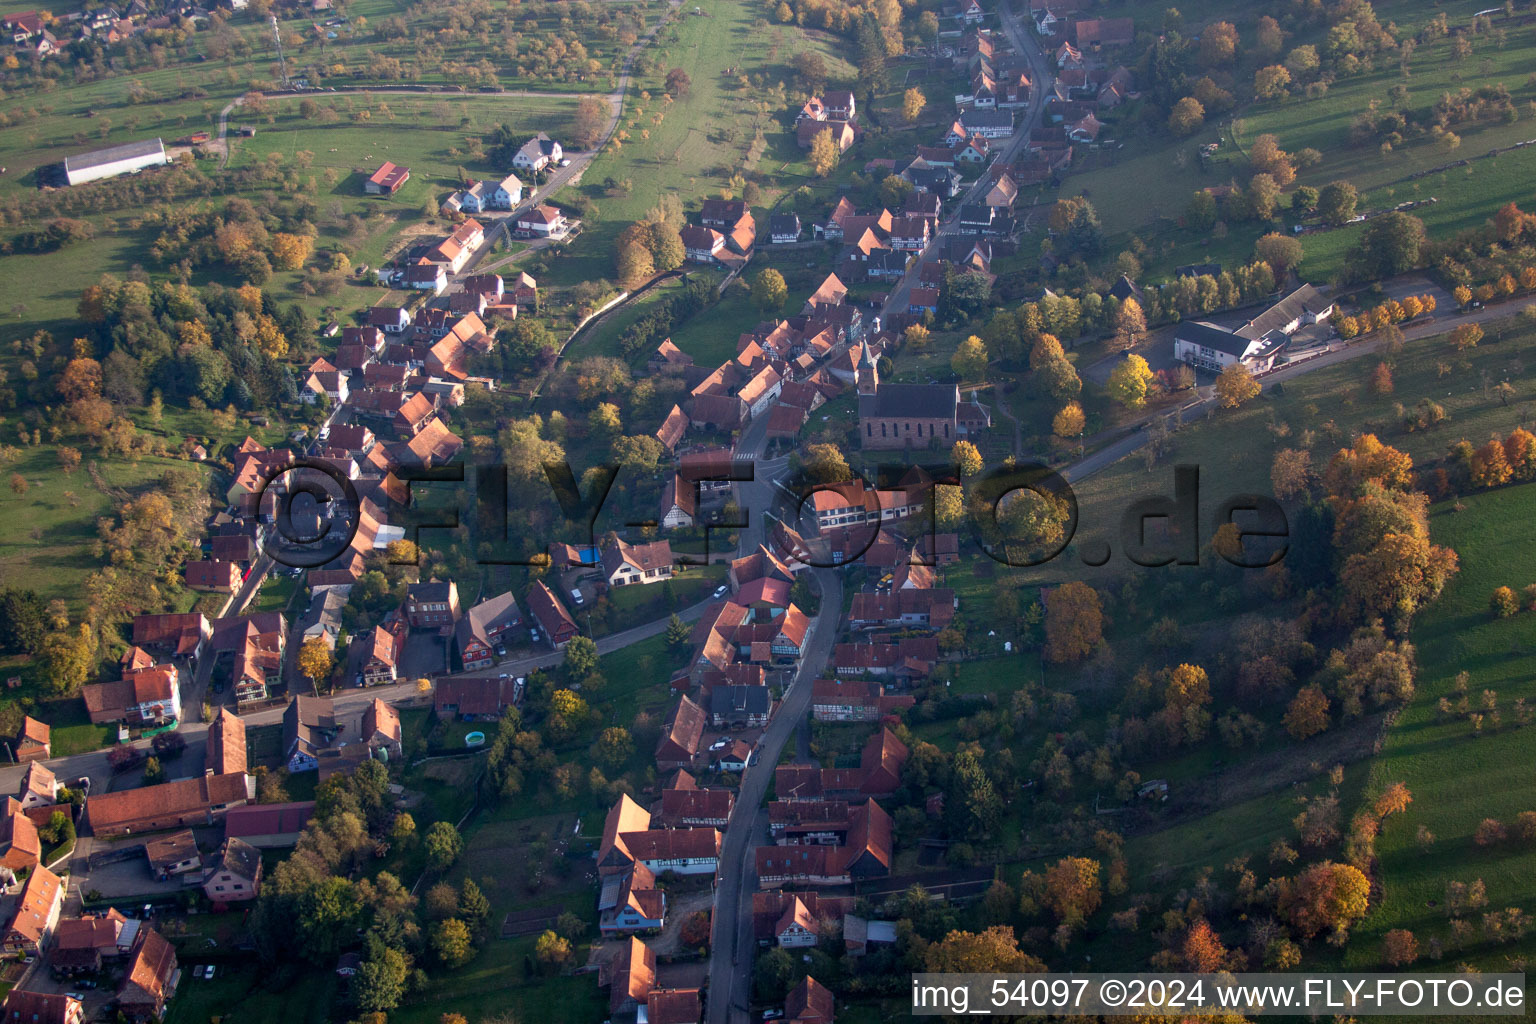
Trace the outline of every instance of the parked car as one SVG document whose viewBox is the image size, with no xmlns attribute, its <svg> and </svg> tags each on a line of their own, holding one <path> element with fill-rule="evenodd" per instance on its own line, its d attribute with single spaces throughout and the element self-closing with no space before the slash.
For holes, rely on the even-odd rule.
<svg viewBox="0 0 1536 1024">
<path fill-rule="evenodd" d="M 713 598 L 721 598 L 730 590 L 728 585 L 723 584 L 717 588 L 713 593 Z"/>
<path fill-rule="evenodd" d="M 574 587 L 570 592 L 573 600 L 576 605 L 580 606 L 584 604 L 584 598 L 580 590 Z"/>
</svg>

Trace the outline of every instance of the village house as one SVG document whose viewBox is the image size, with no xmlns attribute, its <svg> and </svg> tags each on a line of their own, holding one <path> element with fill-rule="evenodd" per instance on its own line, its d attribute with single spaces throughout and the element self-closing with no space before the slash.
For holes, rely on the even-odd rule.
<svg viewBox="0 0 1536 1024">
<path fill-rule="evenodd" d="M 177 721 L 181 718 L 180 669 L 172 662 L 129 673 L 126 678 L 112 682 L 87 684 L 80 691 L 87 713 L 93 723 L 125 722 L 132 726 L 148 726 Z"/>
<path fill-rule="evenodd" d="M 545 237 L 557 239 L 564 237 L 569 229 L 568 221 L 562 211 L 555 207 L 547 204 L 541 204 L 519 214 L 516 224 L 517 232 L 526 237 Z"/>
<path fill-rule="evenodd" d="M 27 715 L 23 717 L 22 723 L 14 742 L 13 752 L 16 761 L 23 762 L 51 759 L 51 730 L 50 726 Z"/>
<path fill-rule="evenodd" d="M 238 563 L 212 560 L 193 560 L 184 564 L 184 582 L 188 589 L 204 592 L 232 593 L 239 588 L 243 578 L 241 567 Z"/>
<path fill-rule="evenodd" d="M 792 212 L 772 215 L 769 220 L 769 231 L 771 242 L 775 244 L 789 244 L 798 241 L 802 230 L 799 215 Z"/>
<path fill-rule="evenodd" d="M 106 963 L 117 961 L 128 953 L 137 934 L 139 922 L 129 925 L 129 919 L 115 909 L 110 908 L 103 914 L 84 914 L 80 918 L 62 919 L 56 924 L 48 966 L 56 977 L 99 972 Z M 11 1024 L 8 1003 L 5 1021 Z"/>
<path fill-rule="evenodd" d="M 298 695 L 285 707 L 283 718 L 283 747 L 289 772 L 294 774 L 317 769 L 320 753 L 330 748 L 343 728 L 336 719 L 333 699 Z"/>
<path fill-rule="evenodd" d="M 1228 365 L 1240 362 L 1254 374 L 1270 370 L 1289 342 L 1290 336 L 1303 327 L 1326 322 L 1335 305 L 1312 285 L 1304 284 L 1255 318 L 1237 328 L 1229 329 L 1203 321 L 1183 321 L 1174 328 L 1174 354 L 1176 359 L 1200 369 L 1218 373 Z"/>
<path fill-rule="evenodd" d="M 245 722 L 226 707 L 221 707 L 215 715 L 206 732 L 204 766 L 205 772 L 215 775 L 243 773 L 248 770 L 248 755 Z"/>
<path fill-rule="evenodd" d="M 915 698 L 910 695 L 886 695 L 882 683 L 873 680 L 845 679 L 818 679 L 813 683 L 812 714 L 815 721 L 830 722 L 876 722 L 888 715 L 913 706 Z"/>
<path fill-rule="evenodd" d="M 398 759 L 403 754 L 403 733 L 399 715 L 395 708 L 383 700 L 375 697 L 365 709 L 360 722 L 359 742 L 368 749 L 371 755 L 382 760 Z"/>
<path fill-rule="evenodd" d="M 670 544 L 667 540 L 632 545 L 611 534 L 603 545 L 601 556 L 602 567 L 608 586 L 615 587 L 638 584 L 647 585 L 668 580 L 673 576 L 673 557 Z"/>
<path fill-rule="evenodd" d="M 397 679 L 397 663 L 402 638 L 383 625 L 378 625 L 358 639 L 361 652 L 359 671 L 364 686 L 385 685 Z"/>
<path fill-rule="evenodd" d="M 637 1010 L 647 1005 L 649 995 L 655 986 L 656 970 L 655 952 L 638 938 L 631 936 L 618 956 L 607 962 L 606 973 L 599 972 L 599 985 L 606 983 L 610 990 L 609 1013 L 611 1018 L 635 1015 Z"/>
<path fill-rule="evenodd" d="M 505 653 L 505 640 L 508 634 L 522 625 L 522 615 L 513 593 L 508 592 L 489 598 L 470 608 L 455 626 L 455 638 L 464 670 L 491 667 L 498 653 Z"/>
<path fill-rule="evenodd" d="M 465 721 L 496 721 L 506 708 L 515 704 L 516 688 L 512 679 L 490 677 L 468 678 L 447 677 L 439 681 L 433 695 L 434 714 L 441 719 L 458 718 Z"/>
<path fill-rule="evenodd" d="M 0 948 L 10 954 L 35 955 L 47 948 L 59 919 L 64 897 L 64 886 L 59 876 L 41 864 L 37 864 L 21 887 L 13 913 L 0 940 Z"/>
<path fill-rule="evenodd" d="M 29 764 L 19 784 L 17 798 L 22 810 L 55 805 L 57 801 L 59 786 L 55 773 L 39 761 L 34 761 Z"/>
<path fill-rule="evenodd" d="M 141 927 L 129 955 L 126 972 L 116 994 L 119 1010 L 136 1024 L 163 1019 L 166 1000 L 175 992 L 180 975 L 174 947 L 157 932 L 146 925 Z"/>
<path fill-rule="evenodd" d="M 760 728 L 768 723 L 772 707 L 772 698 L 767 686 L 745 686 L 723 685 L 714 687 L 708 695 L 711 723 L 714 727 L 735 729 Z"/>
<path fill-rule="evenodd" d="M 258 849 L 238 838 L 227 838 L 212 859 L 202 881 L 202 890 L 216 910 L 222 906 L 254 900 L 258 895 L 262 874 L 262 858 Z"/>
<path fill-rule="evenodd" d="M 558 165 L 564 156 L 561 145 L 543 132 L 539 133 L 522 146 L 514 156 L 512 164 L 515 169 L 536 172 L 544 170 L 553 164 Z"/>
<path fill-rule="evenodd" d="M 453 627 L 460 615 L 460 608 L 457 587 L 453 580 L 439 581 L 435 580 L 407 585 L 403 611 L 407 624 L 413 629 L 445 630 Z"/>
<path fill-rule="evenodd" d="M 175 877 L 201 872 L 203 863 L 194 834 L 189 828 L 146 841 L 143 845 L 146 858 L 152 875 L 159 881 L 168 881 Z"/>
<path fill-rule="evenodd" d="M 655 759 L 658 770 L 665 771 L 689 768 L 698 752 L 706 717 L 705 711 L 687 695 L 683 695 L 666 720 L 661 737 L 655 751 Z"/>
<path fill-rule="evenodd" d="M 530 614 L 542 633 L 544 640 L 557 650 L 561 650 L 580 633 L 579 628 L 563 604 L 543 581 L 535 581 L 528 590 L 526 596 Z"/>
<path fill-rule="evenodd" d="M 612 877 L 604 881 L 598 900 L 600 933 L 607 939 L 640 933 L 649 934 L 660 931 L 665 926 L 666 908 L 666 892 L 656 887 L 654 873 L 643 864 L 636 863 L 623 877 Z"/>
<path fill-rule="evenodd" d="M 222 818 L 224 811 L 255 801 L 255 779 L 244 772 L 238 774 L 206 775 L 125 791 L 92 795 L 86 804 L 85 817 L 94 835 L 106 837 L 139 834 L 198 825 L 208 825 Z"/>
</svg>

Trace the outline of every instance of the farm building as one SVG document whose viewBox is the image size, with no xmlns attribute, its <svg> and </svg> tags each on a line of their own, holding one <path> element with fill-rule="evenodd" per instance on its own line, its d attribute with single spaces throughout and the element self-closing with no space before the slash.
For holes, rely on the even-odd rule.
<svg viewBox="0 0 1536 1024">
<path fill-rule="evenodd" d="M 408 168 L 387 161 L 366 181 L 365 190 L 368 194 L 381 195 L 393 195 L 409 180 L 410 172 Z"/>
<path fill-rule="evenodd" d="M 136 172 L 145 168 L 165 165 L 167 160 L 162 140 L 158 138 L 120 145 L 69 157 L 64 162 L 65 173 L 68 184 L 74 185 Z"/>
</svg>

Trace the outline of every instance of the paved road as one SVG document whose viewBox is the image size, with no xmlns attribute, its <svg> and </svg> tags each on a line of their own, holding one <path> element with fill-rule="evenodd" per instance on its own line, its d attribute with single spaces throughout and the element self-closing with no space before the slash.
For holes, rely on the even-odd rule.
<svg viewBox="0 0 1536 1024">
<path fill-rule="evenodd" d="M 752 854 L 757 845 L 767 842 L 766 813 L 762 806 L 775 767 L 786 744 L 796 735 L 809 709 L 813 681 L 825 668 L 841 626 L 842 580 L 834 569 L 812 570 L 822 593 L 820 611 L 811 624 L 805 651 L 777 712 L 757 744 L 757 763 L 745 773 L 723 839 L 716 893 L 713 942 L 709 970 L 710 988 L 707 1022 L 713 1024 L 744 1021 L 749 1004 L 755 946 L 752 934 L 751 895 L 758 888 Z"/>
<path fill-rule="evenodd" d="M 1335 340 L 1326 354 L 1286 366 L 1260 378 L 1264 390 L 1314 371 L 1363 357 L 1377 355 L 1378 344 L 1368 339 L 1350 344 Z M 1447 316 L 1438 316 L 1403 330 L 1404 340 L 1410 342 L 1445 334 L 1462 324 L 1479 323 L 1512 315 L 1528 303 L 1528 298 L 1519 298 Z M 1077 482 L 1102 470 L 1143 447 L 1148 439 L 1144 423 L 1132 432 L 1062 470 L 1062 476 L 1070 482 Z M 1197 389 L 1199 397 L 1175 413 L 1182 424 L 1192 423 L 1206 416 L 1215 408 L 1216 400 L 1210 385 Z M 1166 411 L 1162 416 L 1176 415 Z"/>
<path fill-rule="evenodd" d="M 1043 111 L 1045 97 L 1054 79 L 1050 65 L 1034 37 L 1019 21 L 1009 2 L 1005 1 L 999 5 L 1000 22 L 1013 47 L 1030 65 L 1031 85 L 1030 101 L 1006 148 L 993 161 L 1011 162 L 1018 159 Z M 927 252 L 938 250 L 940 239 L 960 236 L 958 225 L 960 209 L 964 204 L 979 201 L 988 188 L 987 176 L 984 172 L 967 192 L 957 200 L 950 200 L 950 217 L 941 223 Z M 891 290 L 882 312 L 884 321 L 893 315 L 906 313 L 912 288 L 917 285 L 923 260 L 921 254 L 912 267 Z"/>
</svg>

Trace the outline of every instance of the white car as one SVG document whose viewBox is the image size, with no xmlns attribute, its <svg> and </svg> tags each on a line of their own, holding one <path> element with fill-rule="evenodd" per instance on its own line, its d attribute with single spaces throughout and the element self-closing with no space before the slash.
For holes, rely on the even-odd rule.
<svg viewBox="0 0 1536 1024">
<path fill-rule="evenodd" d="M 584 597 L 579 589 L 573 588 L 570 592 L 574 603 L 579 606 L 584 604 Z"/>
<path fill-rule="evenodd" d="M 722 585 L 713 592 L 713 597 L 718 598 L 723 597 L 729 590 L 729 585 Z"/>
</svg>

